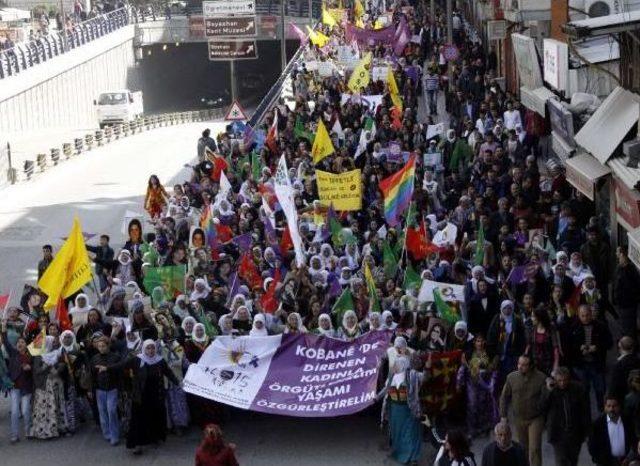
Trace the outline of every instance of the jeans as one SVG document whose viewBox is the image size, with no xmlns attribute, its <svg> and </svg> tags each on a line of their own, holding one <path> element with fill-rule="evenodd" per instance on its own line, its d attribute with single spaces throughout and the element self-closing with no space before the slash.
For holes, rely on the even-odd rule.
<svg viewBox="0 0 640 466">
<path fill-rule="evenodd" d="M 112 443 L 118 442 L 120 437 L 119 430 L 119 423 L 117 410 L 118 396 L 118 390 L 116 389 L 107 391 L 101 390 L 96 390 L 96 395 L 101 428 L 104 438 L 108 440 Z"/>
<path fill-rule="evenodd" d="M 544 428 L 544 416 L 539 416 L 530 420 L 526 420 L 515 419 L 515 438 L 524 448 L 528 456 L 530 466 L 542 466 L 542 460 L 541 448 L 542 442 L 542 435 Z"/>
<path fill-rule="evenodd" d="M 438 90 L 427 90 L 427 98 L 429 109 L 429 113 L 432 114 L 437 114 L 437 96 Z"/>
<path fill-rule="evenodd" d="M 589 394 L 592 386 L 593 388 L 596 399 L 596 404 L 601 412 L 604 408 L 604 398 L 606 387 L 605 377 L 604 374 L 597 370 L 594 364 L 584 364 L 574 369 L 577 377 Z"/>
<path fill-rule="evenodd" d="M 31 426 L 31 403 L 32 393 L 23 393 L 21 389 L 13 388 L 10 393 L 11 399 L 11 440 L 19 440 L 20 414 L 22 414 L 25 432 L 25 435 L 29 435 L 29 431 Z"/>
<path fill-rule="evenodd" d="M 567 439 L 553 444 L 554 455 L 555 459 L 555 466 L 577 466 L 579 455 L 582 445 L 581 441 L 574 439 Z"/>
</svg>

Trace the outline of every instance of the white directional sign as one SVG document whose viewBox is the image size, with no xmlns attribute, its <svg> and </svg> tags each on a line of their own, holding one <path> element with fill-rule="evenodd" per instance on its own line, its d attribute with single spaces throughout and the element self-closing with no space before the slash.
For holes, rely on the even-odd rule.
<svg viewBox="0 0 640 466">
<path fill-rule="evenodd" d="M 214 1 L 203 1 L 203 13 L 204 17 L 214 17 L 230 15 L 255 15 L 255 0 L 218 0 Z"/>
</svg>

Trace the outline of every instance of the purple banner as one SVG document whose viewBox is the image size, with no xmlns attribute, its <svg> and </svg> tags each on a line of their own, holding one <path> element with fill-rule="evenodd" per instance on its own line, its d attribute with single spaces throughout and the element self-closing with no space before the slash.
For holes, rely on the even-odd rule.
<svg viewBox="0 0 640 466">
<path fill-rule="evenodd" d="M 376 30 L 368 30 L 359 28 L 351 24 L 347 24 L 345 34 L 348 43 L 356 39 L 359 45 L 374 45 L 379 43 L 386 44 L 393 43 L 395 35 L 395 30 L 393 26 L 388 26 L 384 28 Z"/>
<path fill-rule="evenodd" d="M 287 334 L 263 337 L 218 337 L 207 349 L 198 363 L 190 366 L 184 381 L 184 391 L 241 408 L 267 413 L 301 417 L 331 417 L 353 414 L 376 402 L 376 387 L 380 362 L 389 344 L 391 332 L 375 331 L 367 333 L 351 342 L 310 334 Z"/>
</svg>

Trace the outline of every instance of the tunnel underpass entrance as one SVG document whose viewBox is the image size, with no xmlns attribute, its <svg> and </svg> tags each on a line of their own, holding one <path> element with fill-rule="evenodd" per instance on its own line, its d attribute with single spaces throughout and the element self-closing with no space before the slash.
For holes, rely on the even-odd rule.
<svg viewBox="0 0 640 466">
<path fill-rule="evenodd" d="M 157 113 L 177 111 L 222 108 L 227 109 L 232 101 L 231 74 L 231 66 L 229 61 L 209 61 L 207 43 L 181 43 L 159 44 L 141 47 L 142 57 L 138 63 L 138 81 L 144 96 L 145 113 Z M 258 41 L 258 58 L 254 60 L 235 60 L 235 76 L 238 102 L 245 108 L 255 107 L 273 85 L 280 75 L 280 43 L 276 41 Z M 287 41 L 287 61 L 291 58 L 299 45 L 299 41 Z"/>
</svg>

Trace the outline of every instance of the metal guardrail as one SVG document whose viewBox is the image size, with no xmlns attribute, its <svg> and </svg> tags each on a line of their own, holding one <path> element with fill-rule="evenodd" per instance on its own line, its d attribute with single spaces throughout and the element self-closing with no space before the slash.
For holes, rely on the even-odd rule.
<svg viewBox="0 0 640 466">
<path fill-rule="evenodd" d="M 138 9 L 130 7 L 124 7 L 95 17 L 75 25 L 63 31 L 53 31 L 34 40 L 20 43 L 11 48 L 0 51 L 0 79 L 18 74 L 22 71 L 37 65 L 97 39 L 130 24 L 157 20 L 158 18 L 154 9 L 148 8 Z"/>
<path fill-rule="evenodd" d="M 309 0 L 285 0 L 285 15 L 295 17 L 309 17 Z M 281 0 L 256 0 L 255 12 L 259 15 L 274 15 L 279 16 L 281 11 Z M 317 19 L 321 17 L 322 0 L 311 0 L 312 17 Z M 202 15 L 202 6 L 193 7 L 187 7 L 182 14 L 193 15 Z M 171 15 L 180 15 L 181 13 L 174 13 Z"/>
<path fill-rule="evenodd" d="M 6 150 L 0 150 L 0 167 L 4 170 L 0 174 L 0 188 L 6 185 L 29 180 L 37 173 L 41 173 L 63 161 L 90 151 L 94 146 L 99 147 L 134 134 L 162 127 L 194 122 L 207 121 L 224 117 L 224 109 L 178 112 L 142 117 L 132 122 L 109 126 L 91 133 L 87 133 L 84 137 L 78 137 L 57 147 L 50 148 L 49 153 L 34 154 L 34 159 L 25 160 L 21 169 L 12 166 L 9 145 L 7 144 Z"/>
<path fill-rule="evenodd" d="M 283 71 L 278 79 L 260 102 L 252 116 L 247 123 L 253 128 L 255 128 L 261 124 L 267 112 L 272 107 L 282 94 L 284 84 L 287 78 L 290 76 L 293 69 L 301 58 L 308 45 L 303 46 L 305 47 L 299 47 L 298 49 Z"/>
</svg>

